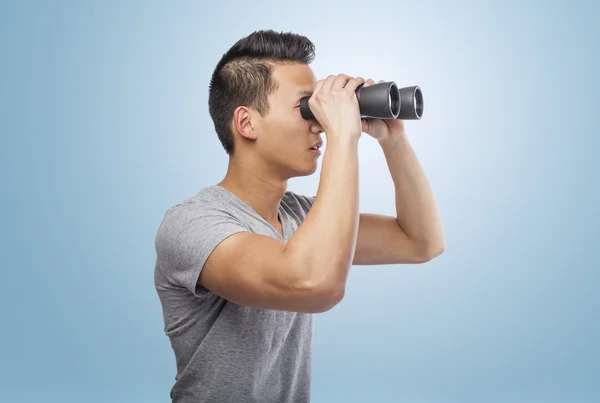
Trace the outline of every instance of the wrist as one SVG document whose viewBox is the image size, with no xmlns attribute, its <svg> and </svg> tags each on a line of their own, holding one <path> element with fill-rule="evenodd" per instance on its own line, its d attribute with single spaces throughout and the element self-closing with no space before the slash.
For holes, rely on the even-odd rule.
<svg viewBox="0 0 600 403">
<path fill-rule="evenodd" d="M 352 146 L 357 145 L 361 136 L 360 132 L 357 134 L 349 134 L 347 133 L 326 135 L 326 140 L 328 145 L 333 144 L 342 146 L 346 146 L 348 145 Z"/>
<path fill-rule="evenodd" d="M 379 145 L 383 146 L 400 143 L 407 141 L 407 137 L 405 132 L 399 132 L 401 133 L 392 134 L 387 137 L 383 139 L 379 140 Z"/>
</svg>

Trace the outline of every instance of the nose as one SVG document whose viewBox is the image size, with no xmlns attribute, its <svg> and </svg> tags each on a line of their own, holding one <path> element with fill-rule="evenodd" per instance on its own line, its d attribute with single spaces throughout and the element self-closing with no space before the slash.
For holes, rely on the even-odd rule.
<svg viewBox="0 0 600 403">
<path fill-rule="evenodd" d="M 315 134 L 319 134 L 323 132 L 324 131 L 321 125 L 316 121 L 312 121 L 311 126 L 311 132 Z"/>
</svg>

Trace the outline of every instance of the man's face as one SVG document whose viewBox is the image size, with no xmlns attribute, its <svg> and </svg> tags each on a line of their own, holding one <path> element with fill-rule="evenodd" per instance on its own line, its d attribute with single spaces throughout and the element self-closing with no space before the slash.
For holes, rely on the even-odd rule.
<svg viewBox="0 0 600 403">
<path fill-rule="evenodd" d="M 268 97 L 270 108 L 268 115 L 258 120 L 256 129 L 258 129 L 257 150 L 272 169 L 277 169 L 283 177 L 305 176 L 316 172 L 318 158 L 309 148 L 321 139 L 322 127 L 315 121 L 306 120 L 302 118 L 299 105 L 302 97 L 308 96 L 312 93 L 317 81 L 311 68 L 305 64 L 276 64 L 272 72 L 273 78 L 279 85 L 277 90 Z"/>
</svg>

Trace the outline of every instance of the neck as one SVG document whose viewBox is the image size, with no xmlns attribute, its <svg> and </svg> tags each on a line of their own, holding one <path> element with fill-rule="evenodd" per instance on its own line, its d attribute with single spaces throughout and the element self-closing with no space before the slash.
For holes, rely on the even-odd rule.
<svg viewBox="0 0 600 403">
<path fill-rule="evenodd" d="M 264 219 L 272 225 L 278 224 L 278 214 L 281 200 L 287 189 L 287 179 L 276 178 L 269 174 L 268 169 L 261 169 L 254 164 L 248 161 L 238 161 L 234 156 L 230 157 L 226 176 L 218 185 L 228 190 L 251 207 Z"/>
</svg>

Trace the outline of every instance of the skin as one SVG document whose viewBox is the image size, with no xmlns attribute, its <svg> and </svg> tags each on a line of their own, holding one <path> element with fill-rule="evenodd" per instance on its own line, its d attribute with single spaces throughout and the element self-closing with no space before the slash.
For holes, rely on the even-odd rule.
<svg viewBox="0 0 600 403">
<path fill-rule="evenodd" d="M 235 152 L 230 158 L 226 175 L 219 184 L 243 200 L 282 234 L 282 225 L 278 218 L 279 202 L 287 190 L 288 178 L 311 175 L 317 170 L 318 157 L 310 151 L 310 147 L 321 140 L 322 127 L 318 122 L 303 119 L 300 112 L 299 103 L 301 98 L 311 93 L 317 84 L 317 80 L 311 68 L 304 64 L 276 64 L 272 73 L 280 87 L 268 97 L 270 111 L 266 116 L 262 116 L 253 108 L 241 106 L 235 109 L 232 124 Z"/>
<path fill-rule="evenodd" d="M 321 140 L 321 133 L 325 132 L 332 136 L 347 134 L 359 130 L 378 140 L 384 152 L 396 189 L 396 203 L 397 217 L 361 213 L 360 227 L 354 264 L 400 263 L 427 260 L 441 253 L 445 244 L 439 216 L 430 187 L 414 153 L 407 140 L 403 121 L 399 119 L 359 119 L 358 115 L 351 118 L 341 108 L 338 114 L 328 115 L 322 112 L 324 106 L 331 112 L 342 105 L 325 105 L 332 100 L 347 101 L 339 91 L 353 78 L 366 86 L 374 84 L 373 80 L 347 76 L 342 74 L 318 81 L 310 67 L 305 64 L 275 64 L 272 73 L 278 84 L 278 89 L 267 97 L 271 110 L 264 117 L 252 108 L 244 106 L 236 108 L 232 122 L 234 136 L 235 152 L 230 158 L 226 175 L 219 184 L 243 200 L 283 235 L 283 228 L 278 216 L 280 201 L 287 189 L 289 178 L 311 175 L 316 171 L 318 157 L 310 151 L 310 147 Z M 299 106 L 300 98 L 313 94 L 309 102 L 317 120 L 306 120 L 302 118 Z M 334 90 L 330 99 L 324 104 L 320 94 L 325 88 Z M 330 122 L 327 116 L 345 116 L 345 120 Z"/>
<path fill-rule="evenodd" d="M 403 121 L 396 120 L 361 119 L 354 92 L 359 84 L 374 85 L 373 80 L 339 75 L 317 81 L 311 69 L 303 64 L 275 65 L 272 73 L 279 86 L 268 98 L 272 110 L 263 117 L 253 108 L 242 106 L 235 109 L 232 125 L 235 152 L 230 157 L 226 176 L 219 184 L 245 202 L 282 234 L 282 226 L 278 218 L 280 202 L 286 191 L 288 178 L 310 175 L 316 171 L 318 157 L 310 151 L 311 146 L 320 141 L 322 132 L 327 134 L 328 149 L 324 154 L 324 168 L 319 187 L 320 198 L 293 237 L 286 243 L 256 234 L 237 234 L 222 242 L 210 256 L 198 282 L 220 295 L 244 305 L 301 312 L 324 312 L 343 299 L 346 279 L 351 265 L 364 265 L 426 262 L 443 252 L 445 243 L 436 204 L 424 173 L 405 135 Z M 396 217 L 376 214 L 358 213 L 357 198 L 357 145 L 363 132 L 379 140 L 395 186 Z M 309 105 L 317 120 L 303 120 L 299 107 L 300 98 L 310 94 Z M 252 275 L 239 268 L 242 263 L 252 268 Z M 326 244 L 312 234 L 325 234 Z"/>
</svg>

